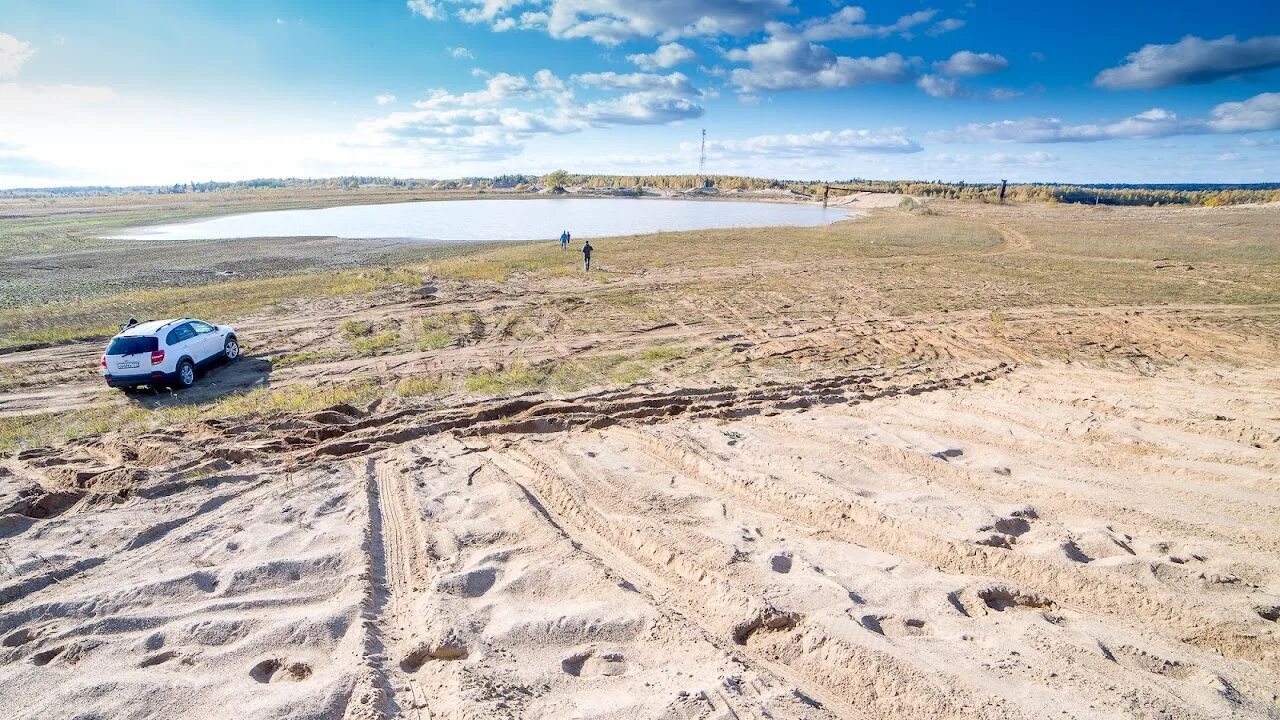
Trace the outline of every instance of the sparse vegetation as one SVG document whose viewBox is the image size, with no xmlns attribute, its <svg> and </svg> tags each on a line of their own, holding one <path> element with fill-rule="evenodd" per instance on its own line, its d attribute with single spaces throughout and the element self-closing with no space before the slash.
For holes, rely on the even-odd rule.
<svg viewBox="0 0 1280 720">
<path fill-rule="evenodd" d="M 372 335 L 361 336 L 354 339 L 350 343 L 353 350 L 361 356 L 368 356 L 375 355 L 395 346 L 399 340 L 399 334 L 393 330 L 388 330 Z"/>
<path fill-rule="evenodd" d="M 381 387 L 368 382 L 315 385 L 293 385 L 281 388 L 261 388 L 231 395 L 203 405 L 173 405 L 151 408 L 140 405 L 119 406 L 108 404 L 64 412 L 6 417 L 0 417 L 0 452 L 58 444 L 73 438 L 124 429 L 131 433 L 139 433 L 160 427 L 206 418 L 250 416 L 271 416 L 284 413 L 312 411 L 343 403 L 357 405 L 367 404 L 384 392 Z"/>
<path fill-rule="evenodd" d="M 287 300 L 356 295 L 391 286 L 394 282 L 389 276 L 377 272 L 349 271 L 324 275 L 309 276 L 305 275 L 182 288 L 128 292 L 100 298 L 0 309 L 0 348 L 32 344 L 55 344 L 87 339 L 106 338 L 117 332 L 119 323 L 128 317 L 149 318 L 191 316 L 231 322 Z"/>
</svg>

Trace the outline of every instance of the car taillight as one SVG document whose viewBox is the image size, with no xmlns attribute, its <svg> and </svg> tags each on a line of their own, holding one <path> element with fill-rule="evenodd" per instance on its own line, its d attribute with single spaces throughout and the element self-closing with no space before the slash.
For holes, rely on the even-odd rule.
<svg viewBox="0 0 1280 720">
<path fill-rule="evenodd" d="M 100 363 L 100 367 L 104 369 L 106 369 L 108 365 L 107 364 L 107 360 L 105 355 L 101 357 Z"/>
<path fill-rule="evenodd" d="M 165 350 L 156 350 L 151 353 L 151 365 L 158 365 L 164 362 L 165 354 Z"/>
</svg>

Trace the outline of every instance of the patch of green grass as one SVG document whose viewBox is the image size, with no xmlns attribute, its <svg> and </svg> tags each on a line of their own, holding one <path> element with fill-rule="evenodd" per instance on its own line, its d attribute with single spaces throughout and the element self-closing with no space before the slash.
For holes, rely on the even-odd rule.
<svg viewBox="0 0 1280 720">
<path fill-rule="evenodd" d="M 144 319 L 190 316 L 217 322 L 228 322 L 250 315 L 287 300 L 364 294 L 387 286 L 389 281 L 357 271 L 318 275 L 304 275 L 182 288 L 135 291 L 104 297 L 71 302 L 60 302 L 0 310 L 0 348 L 31 344 L 53 344 L 108 337 L 118 332 L 119 324 L 129 317 Z"/>
<path fill-rule="evenodd" d="M 450 346 L 454 343 L 454 338 L 453 334 L 443 330 L 430 330 L 422 334 L 417 341 L 417 346 L 419 350 L 435 350 Z"/>
<path fill-rule="evenodd" d="M 393 330 L 388 330 L 371 335 L 359 337 L 350 342 L 352 348 L 361 356 L 371 356 L 395 346 L 399 341 L 399 333 Z"/>
<path fill-rule="evenodd" d="M 415 377 L 402 379 L 396 385 L 394 389 L 395 394 L 401 397 L 411 397 L 434 396 L 443 394 L 446 389 L 446 385 L 442 378 Z"/>
<path fill-rule="evenodd" d="M 481 371 L 466 378 L 465 385 L 468 391 L 484 395 L 502 395 L 538 387 L 542 385 L 547 375 L 546 371 L 521 363 L 501 369 Z"/>
<path fill-rule="evenodd" d="M 348 340 L 354 340 L 361 337 L 372 335 L 373 331 L 373 327 L 372 323 L 366 321 L 348 320 L 342 323 L 340 327 L 341 330 Z"/>
<path fill-rule="evenodd" d="M 644 349 L 641 353 L 641 357 L 643 360 L 656 363 L 665 362 L 681 357 L 684 353 L 683 348 L 671 347 L 653 347 Z"/>
</svg>

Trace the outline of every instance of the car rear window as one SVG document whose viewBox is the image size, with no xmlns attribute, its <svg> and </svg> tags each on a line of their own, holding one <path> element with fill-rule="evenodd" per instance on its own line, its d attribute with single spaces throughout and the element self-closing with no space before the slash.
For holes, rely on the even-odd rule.
<svg viewBox="0 0 1280 720">
<path fill-rule="evenodd" d="M 158 349 L 158 343 L 156 337 L 117 337 L 112 340 L 107 351 L 107 355 L 123 355 L 153 352 Z"/>
</svg>

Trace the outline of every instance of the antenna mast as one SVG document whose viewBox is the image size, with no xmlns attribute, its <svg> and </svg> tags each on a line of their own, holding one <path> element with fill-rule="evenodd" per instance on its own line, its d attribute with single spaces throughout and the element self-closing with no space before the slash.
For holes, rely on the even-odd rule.
<svg viewBox="0 0 1280 720">
<path fill-rule="evenodd" d="M 706 154 L 705 149 L 706 131 L 705 128 L 701 130 L 701 143 L 699 167 L 699 182 L 704 184 Z"/>
</svg>

